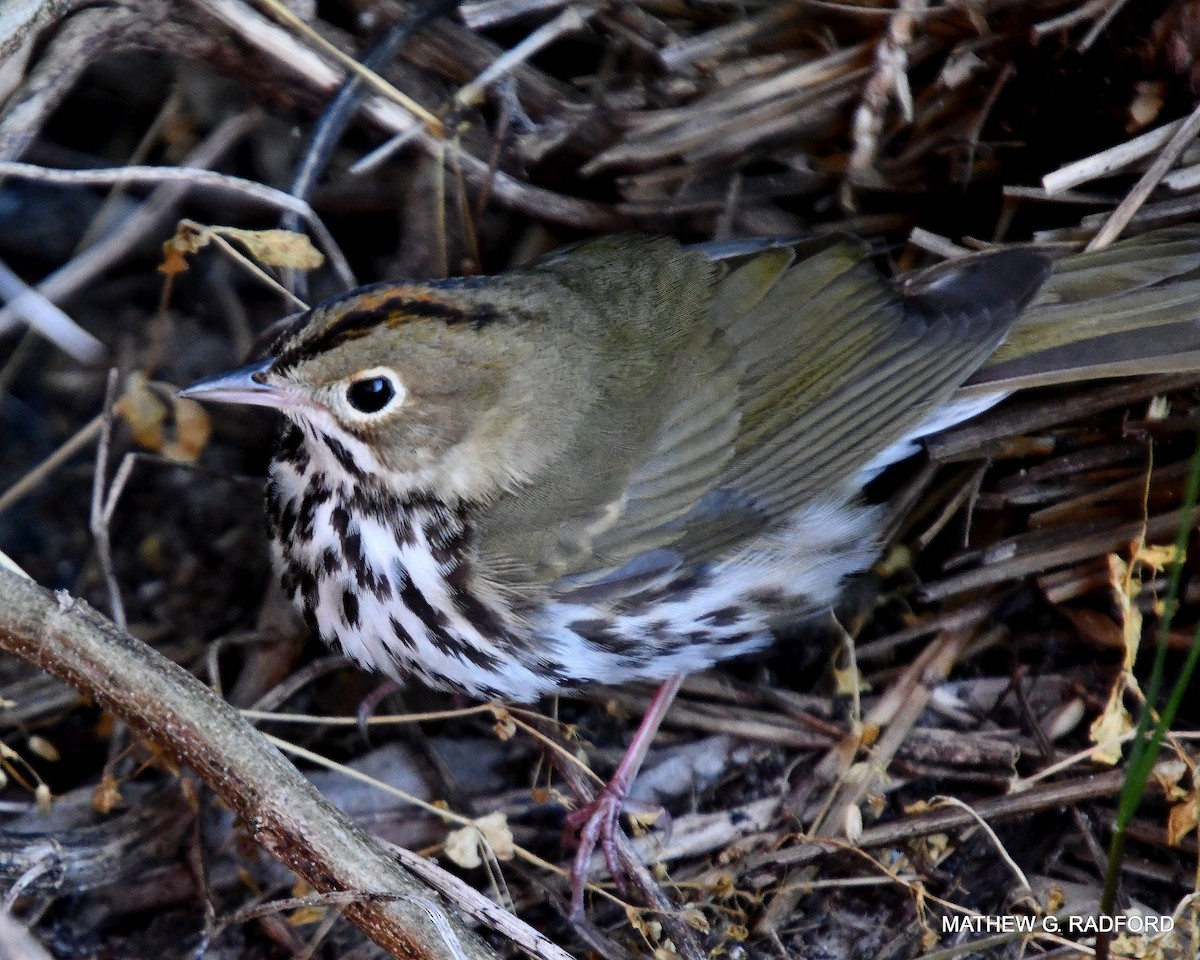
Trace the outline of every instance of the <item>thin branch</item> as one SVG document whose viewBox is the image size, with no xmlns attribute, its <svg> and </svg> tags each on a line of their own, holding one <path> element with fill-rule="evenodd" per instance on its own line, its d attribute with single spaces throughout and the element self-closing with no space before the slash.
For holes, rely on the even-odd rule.
<svg viewBox="0 0 1200 960">
<path fill-rule="evenodd" d="M 398 864 L 378 843 L 328 802 L 264 737 L 188 672 L 122 631 L 86 604 L 63 591 L 52 592 L 9 573 L 0 573 L 0 648 L 55 675 L 125 721 L 142 736 L 163 746 L 195 771 L 243 821 L 252 839 L 321 891 L 359 891 L 365 896 L 346 907 L 345 915 L 386 951 L 415 960 L 453 960 L 442 931 L 430 918 L 431 893 Z M 494 952 L 451 915 L 443 916 L 468 960 L 497 960 Z M 372 893 L 382 893 L 390 899 L 376 902 Z"/>
</svg>

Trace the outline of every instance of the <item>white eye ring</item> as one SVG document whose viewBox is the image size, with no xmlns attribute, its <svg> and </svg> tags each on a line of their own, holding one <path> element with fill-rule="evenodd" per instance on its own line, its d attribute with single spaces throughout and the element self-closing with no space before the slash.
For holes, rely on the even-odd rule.
<svg viewBox="0 0 1200 960">
<path fill-rule="evenodd" d="M 345 405 L 353 417 L 364 420 L 376 419 L 403 404 L 407 392 L 398 374 L 389 367 L 377 367 L 360 371 L 347 381 L 344 390 Z"/>
</svg>

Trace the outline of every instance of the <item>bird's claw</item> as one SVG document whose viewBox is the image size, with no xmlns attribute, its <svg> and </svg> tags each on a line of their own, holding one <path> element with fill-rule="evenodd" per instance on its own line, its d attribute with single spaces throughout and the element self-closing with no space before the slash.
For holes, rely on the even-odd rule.
<svg viewBox="0 0 1200 960">
<path fill-rule="evenodd" d="M 583 911 L 583 893 L 590 861 L 596 846 L 600 847 L 609 871 L 620 891 L 625 887 L 623 872 L 620 867 L 617 850 L 617 838 L 621 829 L 619 820 L 626 799 L 624 793 L 608 784 L 596 799 L 568 814 L 566 820 L 566 834 L 576 838 L 578 844 L 570 875 L 572 896 L 570 907 L 571 917 L 579 917 Z"/>
<path fill-rule="evenodd" d="M 622 813 L 629 813 L 636 818 L 646 814 L 645 824 L 653 823 L 666 829 L 669 838 L 672 824 L 668 812 L 658 805 L 629 800 L 625 791 L 609 783 L 597 798 L 567 815 L 564 839 L 569 842 L 572 838 L 578 843 L 570 874 L 572 894 L 571 905 L 571 917 L 580 917 L 583 907 L 583 894 L 590 860 L 596 848 L 600 848 L 609 872 L 621 895 L 626 896 L 628 892 L 627 870 L 620 864 L 619 841 L 622 837 L 620 819 Z"/>
</svg>

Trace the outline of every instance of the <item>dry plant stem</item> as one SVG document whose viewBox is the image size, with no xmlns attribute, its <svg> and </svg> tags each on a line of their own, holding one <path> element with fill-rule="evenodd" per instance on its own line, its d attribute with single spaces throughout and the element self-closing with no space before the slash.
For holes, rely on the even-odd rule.
<svg viewBox="0 0 1200 960">
<path fill-rule="evenodd" d="M 1056 17 L 1046 20 L 1034 25 L 1031 32 L 1036 39 L 1068 30 L 1080 23 L 1085 22 L 1100 14 L 1111 5 L 1111 0 L 1090 0 Z"/>
<path fill-rule="evenodd" d="M 187 672 L 121 631 L 90 607 L 63 592 L 55 593 L 0 571 L 0 648 L 53 674 L 126 721 L 140 735 L 161 744 L 192 769 L 239 815 L 252 839 L 319 890 L 360 893 L 361 899 L 345 907 L 346 916 L 383 948 L 407 960 L 451 960 L 457 951 L 470 960 L 496 960 L 495 953 L 454 918 L 431 919 L 432 894 L 394 861 L 369 835 L 347 819 L 228 705 Z M 446 930 L 451 930 L 458 947 L 447 945 Z"/>
<path fill-rule="evenodd" d="M 1192 373 L 1134 380 L 1065 395 L 1060 402 L 1049 404 L 1042 400 L 1015 403 L 1002 412 L 989 415 L 931 438 L 925 442 L 931 458 L 942 463 L 965 459 L 976 459 L 984 454 L 983 448 L 997 439 L 1030 433 L 1141 401 L 1153 396 L 1185 389 L 1197 384 L 1197 375 Z"/>
<path fill-rule="evenodd" d="M 1108 0 L 1107 8 L 1095 22 L 1077 46 L 1077 50 L 1081 53 L 1085 53 L 1101 35 L 1127 2 L 1127 0 Z"/>
<path fill-rule="evenodd" d="M 707 31 L 663 49 L 660 56 L 664 67 L 668 72 L 674 71 L 704 60 L 718 60 L 744 48 L 756 38 L 770 34 L 805 15 L 805 0 L 781 0 L 755 17 L 735 20 L 730 24 Z"/>
<path fill-rule="evenodd" d="M 980 801 L 973 805 L 973 813 L 946 807 L 865 829 L 854 843 L 861 850 L 890 846 L 939 833 L 946 833 L 976 825 L 978 816 L 989 821 L 1018 817 L 1027 817 L 1034 813 L 1055 810 L 1092 800 L 1114 796 L 1122 789 L 1125 775 L 1123 770 L 1112 770 L 1049 785 L 1041 789 Z M 744 872 L 771 866 L 804 866 L 817 860 L 827 853 L 842 849 L 845 841 L 831 841 L 818 838 L 807 838 L 797 845 L 748 857 L 741 865 Z"/>
<path fill-rule="evenodd" d="M 123 461 L 111 487 L 106 489 L 108 464 L 114 418 L 114 405 L 117 397 L 118 373 L 115 368 L 110 370 L 107 382 L 102 426 L 93 476 L 91 507 L 89 523 L 103 577 L 108 591 L 112 618 L 120 630 L 128 629 L 119 585 L 116 579 L 111 549 L 110 532 L 112 514 L 129 472 Z"/>
<path fill-rule="evenodd" d="M 1085 249 L 1089 251 L 1105 247 L 1118 237 L 1146 201 L 1162 179 L 1200 132 L 1200 107 L 1197 107 L 1174 134 L 1139 181 L 1108 219 L 1104 226 L 1088 244 Z"/>
<path fill-rule="evenodd" d="M 159 230 L 189 190 L 187 184 L 167 183 L 158 187 L 128 216 L 117 226 L 37 284 L 36 291 L 53 302 L 60 302 L 72 295 L 115 263 L 141 238 Z M 207 168 L 218 162 L 260 122 L 261 114 L 257 111 L 247 111 L 228 118 L 211 131 L 192 151 L 184 161 L 184 167 Z M 13 304 L 0 309 L 0 333 L 7 332 L 19 318 Z"/>
<path fill-rule="evenodd" d="M 353 119 L 367 89 L 367 80 L 360 71 L 348 77 L 313 128 L 308 147 L 300 159 L 293 174 L 291 192 L 296 196 L 306 200 L 311 196 L 312 188 L 331 160 L 344 132 Z M 373 76 L 386 67 L 418 28 L 426 22 L 448 12 L 452 4 L 446 0 L 427 0 L 387 29 L 383 38 L 372 47 L 362 61 L 362 67 Z M 289 287 L 299 296 L 308 297 L 307 275 L 302 271 L 287 270 L 284 275 Z M 280 224 L 286 229 L 297 230 L 300 222 L 294 213 L 285 213 Z"/>
<path fill-rule="evenodd" d="M 472 887 L 427 858 L 392 844 L 386 844 L 388 850 L 408 869 L 474 919 L 489 928 L 500 932 L 538 960 L 572 960 L 568 954 L 537 931 Z"/>
<path fill-rule="evenodd" d="M 478 2 L 464 2 L 459 9 L 459 15 L 470 29 L 480 30 L 499 25 L 509 21 L 541 12 L 547 12 L 559 9 L 568 4 L 571 0 L 478 0 Z"/>
<path fill-rule="evenodd" d="M 11 176 L 48 183 L 110 186 L 127 182 L 142 183 L 183 183 L 200 188 L 208 188 L 276 208 L 295 212 L 300 215 L 318 240 L 332 267 L 347 286 L 355 285 L 354 275 L 336 243 L 323 223 L 308 204 L 283 191 L 256 182 L 203 169 L 135 166 L 87 170 L 62 170 L 25 163 L 0 161 L 0 177 Z"/>
<path fill-rule="evenodd" d="M 0 159 L 14 159 L 21 156 L 38 135 L 51 115 L 85 69 L 98 57 L 127 41 L 130 34 L 141 26 L 136 12 L 121 6 L 104 6 L 82 10 L 64 19 L 46 50 L 17 90 L 9 97 L 0 113 Z M 5 0 L 0 9 L 8 8 L 9 0 Z"/>
<path fill-rule="evenodd" d="M 819 823 L 815 825 L 816 832 L 826 836 L 835 836 L 842 832 L 848 808 L 859 804 L 867 794 L 878 787 L 896 753 L 929 702 L 935 685 L 945 680 L 954 664 L 973 636 L 973 631 L 945 633 L 929 645 L 863 719 L 864 728 L 885 728 L 870 750 L 871 775 L 865 775 L 843 785 Z M 845 775 L 854 756 L 835 749 L 821 766 L 839 764 L 839 780 Z"/>
<path fill-rule="evenodd" d="M 97 825 L 56 831 L 52 833 L 20 834 L 0 830 L 0 882 L 7 889 L 39 864 L 49 868 L 22 889 L 25 895 L 48 894 L 67 896 L 102 887 L 134 875 L 164 858 L 171 856 L 192 816 L 178 789 L 173 785 L 148 795 L 143 791 L 136 791 L 136 800 L 127 811 L 112 816 Z"/>
<path fill-rule="evenodd" d="M 907 77 L 908 47 L 912 43 L 915 23 L 926 6 L 926 0 L 903 0 L 890 20 L 887 32 L 881 37 L 876 49 L 874 70 L 864 89 L 862 99 L 853 119 L 854 147 L 849 160 L 849 177 L 852 182 L 873 173 L 889 98 L 896 97 L 905 122 L 911 122 L 913 114 L 912 96 Z"/>
<path fill-rule="evenodd" d="M 32 329 L 67 353 L 78 362 L 85 363 L 98 361 L 104 356 L 105 347 L 98 339 L 78 325 L 73 319 L 35 290 L 31 288 L 1 260 L 0 262 L 0 300 L 7 301 L 16 312 L 22 314 Z"/>
<path fill-rule="evenodd" d="M 0 514 L 33 491 L 37 486 L 60 466 L 98 437 L 103 429 L 104 416 L 96 416 L 44 460 L 0 495 Z"/>
<path fill-rule="evenodd" d="M 929 702 L 934 686 L 946 677 L 973 634 L 969 631 L 944 634 L 930 644 L 864 718 L 864 727 L 886 727 L 871 749 L 870 771 L 853 780 L 842 780 L 860 746 L 859 737 L 849 738 L 829 753 L 818 766 L 817 775 L 835 773 L 842 782 L 815 827 L 816 835 L 835 836 L 842 833 L 849 808 L 856 807 L 870 791 L 876 788 L 904 739 Z M 785 878 L 782 892 L 772 900 L 758 924 L 759 929 L 775 929 L 794 913 L 796 905 L 804 892 L 803 886 L 789 884 Z"/>
<path fill-rule="evenodd" d="M 1179 120 L 1151 130 L 1123 143 L 1083 159 L 1068 164 L 1044 176 L 1042 182 L 1047 199 L 1059 199 L 1059 195 L 1071 188 L 1093 180 L 1100 179 L 1118 171 L 1164 147 L 1179 129 L 1183 122 Z"/>
<path fill-rule="evenodd" d="M 981 564 L 976 568 L 926 584 L 917 593 L 923 600 L 937 601 L 1022 577 L 1127 548 L 1128 544 L 1142 537 L 1149 543 L 1167 542 L 1183 518 L 1183 510 L 1177 509 L 1151 517 L 1147 520 L 1113 524 L 1086 531 L 1067 530 L 1052 544 L 1021 549 L 1022 542 L 998 545 L 981 554 Z"/>
<path fill-rule="evenodd" d="M 588 229 L 616 229 L 623 221 L 610 207 L 554 193 L 522 182 L 506 174 L 491 172 L 486 162 L 422 128 L 405 109 L 379 95 L 372 95 L 364 101 L 364 113 L 371 122 L 391 136 L 417 130 L 414 141 L 435 158 L 445 149 L 453 150 L 468 181 L 477 186 L 490 180 L 493 195 L 500 203 L 538 218 Z M 267 58 L 275 67 L 278 81 L 291 83 L 325 98 L 344 82 L 345 72 L 302 44 L 293 36 L 238 0 L 187 0 L 199 29 L 216 34 L 232 32 L 240 43 L 251 47 L 258 56 Z"/>
<path fill-rule="evenodd" d="M 591 9 L 571 7 L 550 22 L 540 27 L 498 58 L 484 71 L 472 81 L 460 88 L 453 99 L 457 106 L 475 106 L 483 101 L 486 90 L 503 77 L 509 74 L 513 68 L 527 60 L 562 36 L 582 30 L 598 11 Z"/>
</svg>

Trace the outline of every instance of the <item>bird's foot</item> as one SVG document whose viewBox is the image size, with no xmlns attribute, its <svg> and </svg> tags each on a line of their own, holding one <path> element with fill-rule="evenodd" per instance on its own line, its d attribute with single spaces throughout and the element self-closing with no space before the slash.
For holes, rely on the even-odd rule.
<svg viewBox="0 0 1200 960">
<path fill-rule="evenodd" d="M 365 696 L 359 705 L 357 712 L 358 727 L 361 737 L 365 742 L 370 743 L 369 731 L 370 721 L 382 703 L 386 698 L 402 689 L 401 684 L 395 679 L 389 678 L 384 681 L 370 693 Z"/>
<path fill-rule="evenodd" d="M 577 845 L 570 876 L 572 896 L 570 908 L 572 917 L 581 916 L 583 907 L 583 893 L 592 856 L 598 846 L 601 850 L 608 870 L 623 897 L 627 894 L 628 886 L 625 869 L 621 863 L 619 844 L 622 839 L 620 820 L 622 813 L 628 814 L 638 822 L 648 824 L 664 820 L 669 832 L 671 820 L 662 807 L 628 799 L 628 786 L 614 778 L 603 789 L 597 798 L 567 814 L 563 841 L 569 845 L 573 840 Z"/>
<path fill-rule="evenodd" d="M 572 917 L 581 916 L 583 911 L 583 893 L 592 854 L 599 845 L 608 869 L 619 889 L 623 889 L 625 885 L 617 851 L 617 838 L 621 830 L 620 817 L 629 791 L 626 785 L 610 781 L 593 801 L 570 812 L 566 819 L 565 839 L 574 837 L 578 843 L 570 874 L 571 890 L 570 912 Z"/>
</svg>

